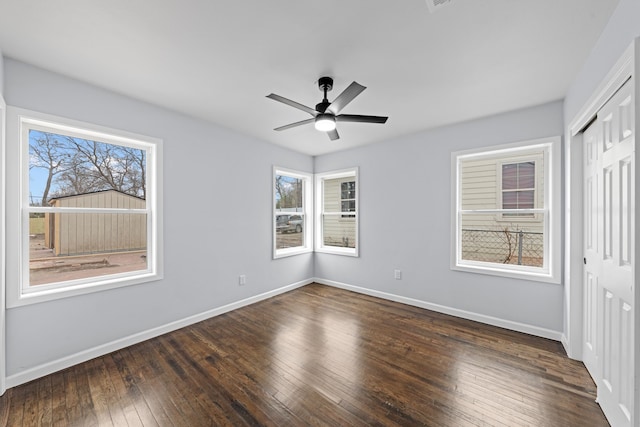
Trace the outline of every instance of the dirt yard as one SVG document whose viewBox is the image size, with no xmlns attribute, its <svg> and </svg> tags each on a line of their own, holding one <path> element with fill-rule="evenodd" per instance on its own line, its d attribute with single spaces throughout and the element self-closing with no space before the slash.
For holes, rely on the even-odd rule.
<svg viewBox="0 0 640 427">
<path fill-rule="evenodd" d="M 29 262 L 30 274 L 30 285 L 39 285 L 84 278 L 97 277 L 118 273 L 147 269 L 146 251 L 119 252 L 73 256 L 54 256 L 52 250 L 45 247 L 43 234 L 31 235 L 30 242 Z"/>
<path fill-rule="evenodd" d="M 276 236 L 276 249 L 280 249 L 294 247 L 303 246 L 303 239 L 304 233 L 300 232 L 298 233 L 294 232 L 292 233 L 288 233 L 278 232 Z"/>
</svg>

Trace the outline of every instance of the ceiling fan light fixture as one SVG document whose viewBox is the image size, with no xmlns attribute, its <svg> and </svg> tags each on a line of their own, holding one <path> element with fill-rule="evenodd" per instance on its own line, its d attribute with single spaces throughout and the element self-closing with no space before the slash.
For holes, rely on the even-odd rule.
<svg viewBox="0 0 640 427">
<path fill-rule="evenodd" d="M 323 113 L 316 116 L 314 125 L 316 130 L 326 132 L 335 130 L 336 124 L 335 116 L 328 114 Z"/>
</svg>

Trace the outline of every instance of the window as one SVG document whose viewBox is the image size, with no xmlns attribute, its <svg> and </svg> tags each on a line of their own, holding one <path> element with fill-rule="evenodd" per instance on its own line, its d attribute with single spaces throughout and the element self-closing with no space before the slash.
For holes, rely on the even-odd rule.
<svg viewBox="0 0 640 427">
<path fill-rule="evenodd" d="M 321 252 L 357 256 L 358 252 L 358 172 L 357 168 L 346 170 L 316 174 L 316 205 L 317 209 L 316 216 L 316 251 Z"/>
<path fill-rule="evenodd" d="M 512 210 L 533 209 L 535 206 L 535 161 L 529 161 L 527 162 L 502 164 L 501 172 L 502 194 L 502 206 L 503 210 Z M 514 213 L 504 213 L 502 217 L 525 216 L 532 216 L 532 214 Z"/>
<path fill-rule="evenodd" d="M 159 172 L 162 145 L 159 140 L 50 117 L 30 112 L 18 117 L 22 156 L 21 167 L 20 216 L 19 292 L 11 291 L 11 304 L 19 305 L 153 280 L 161 279 L 161 227 Z"/>
<path fill-rule="evenodd" d="M 312 251 L 312 223 L 310 214 L 312 206 L 311 174 L 279 168 L 274 168 L 273 177 L 273 197 L 274 205 L 272 222 L 273 226 L 273 257 L 278 258 Z"/>
<path fill-rule="evenodd" d="M 355 208 L 356 204 L 355 200 L 356 194 L 355 185 L 355 181 L 341 182 L 341 212 L 355 212 Z M 342 218 L 354 218 L 354 215 L 342 215 Z"/>
<path fill-rule="evenodd" d="M 455 269 L 559 283 L 560 251 L 559 229 L 560 179 L 559 150 L 559 138 L 550 138 L 452 154 L 453 212 L 451 267 Z"/>
</svg>

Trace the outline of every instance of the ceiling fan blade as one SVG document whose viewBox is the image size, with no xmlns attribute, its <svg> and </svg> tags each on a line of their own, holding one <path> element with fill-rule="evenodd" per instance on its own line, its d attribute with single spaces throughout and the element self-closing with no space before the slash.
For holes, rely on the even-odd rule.
<svg viewBox="0 0 640 427">
<path fill-rule="evenodd" d="M 288 129 L 306 124 L 312 123 L 316 120 L 313 118 L 309 119 L 308 119 L 301 121 L 282 126 L 274 129 L 276 131 L 280 131 Z"/>
<path fill-rule="evenodd" d="M 304 105 L 283 97 L 272 93 L 266 96 L 269 98 L 293 107 L 308 113 L 315 117 L 318 113 L 317 111 L 311 108 Z"/>
<path fill-rule="evenodd" d="M 378 123 L 382 124 L 387 122 L 388 117 L 377 116 L 363 115 L 355 115 L 344 114 L 336 116 L 336 121 L 341 122 L 351 122 L 374 123 Z"/>
<path fill-rule="evenodd" d="M 335 99 L 326 110 L 336 115 L 348 104 L 367 87 L 361 85 L 354 81 Z"/>
<path fill-rule="evenodd" d="M 326 132 L 328 133 L 327 134 L 332 141 L 339 139 L 339 135 L 336 129 L 335 129 L 331 131 Z"/>
</svg>

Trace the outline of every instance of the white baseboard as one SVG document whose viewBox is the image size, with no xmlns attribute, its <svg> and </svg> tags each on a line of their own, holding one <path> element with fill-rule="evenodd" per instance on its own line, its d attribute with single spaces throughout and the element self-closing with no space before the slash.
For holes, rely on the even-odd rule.
<svg viewBox="0 0 640 427">
<path fill-rule="evenodd" d="M 173 331 L 196 323 L 272 297 L 312 283 L 314 280 L 308 279 L 232 303 L 194 315 L 151 329 L 141 332 L 95 347 L 29 369 L 6 377 L 6 388 L 14 387 L 92 359 Z"/>
<path fill-rule="evenodd" d="M 511 330 L 558 341 L 562 339 L 562 332 L 511 321 L 445 306 L 424 301 L 360 287 L 320 278 L 314 278 L 314 282 L 380 298 L 426 309 L 441 313 L 500 327 Z"/>
<path fill-rule="evenodd" d="M 572 357 L 572 353 L 568 350 L 570 350 L 568 339 L 565 333 L 563 333 L 562 332 L 560 341 L 563 346 L 564 349 L 568 356 L 568 357 L 573 358 L 575 359 L 576 358 Z"/>
</svg>

